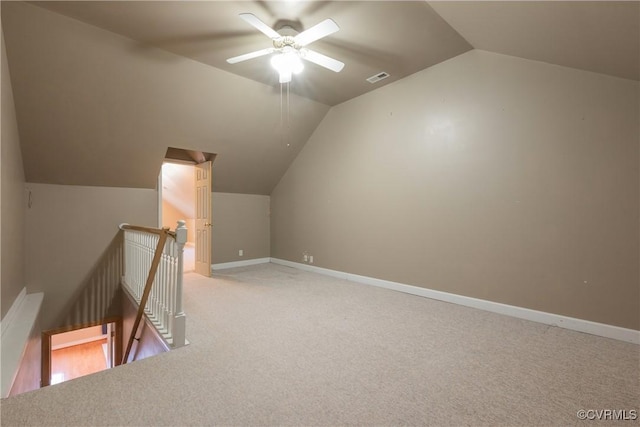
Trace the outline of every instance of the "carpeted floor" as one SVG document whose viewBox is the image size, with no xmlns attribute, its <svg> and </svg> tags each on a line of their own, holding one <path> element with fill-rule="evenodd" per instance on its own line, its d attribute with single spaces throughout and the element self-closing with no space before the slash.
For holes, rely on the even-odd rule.
<svg viewBox="0 0 640 427">
<path fill-rule="evenodd" d="M 552 327 L 379 288 L 371 287 L 271 264 L 257 266 L 226 270 L 209 279 L 188 273 L 185 287 L 185 310 L 188 316 L 187 333 L 191 345 L 165 354 L 2 401 L 1 426 L 28 425 L 324 425 L 492 425 L 635 425 L 639 421 L 579 421 L 578 410 L 626 410 L 627 418 L 640 409 L 640 346 Z"/>
</svg>

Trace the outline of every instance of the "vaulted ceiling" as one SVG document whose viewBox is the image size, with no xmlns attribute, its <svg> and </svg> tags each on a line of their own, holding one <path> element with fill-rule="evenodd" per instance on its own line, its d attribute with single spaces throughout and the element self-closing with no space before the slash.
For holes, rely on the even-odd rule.
<svg viewBox="0 0 640 427">
<path fill-rule="evenodd" d="M 2 22 L 12 81 L 27 181 L 45 183 L 153 188 L 167 146 L 217 153 L 214 168 L 214 190 L 228 192 L 269 194 L 330 107 L 476 48 L 640 81 L 640 2 L 551 2 L 291 1 L 256 1 L 138 1 L 2 2 Z M 265 57 L 233 65 L 226 62 L 229 57 L 270 46 L 270 40 L 238 17 L 243 12 L 251 12 L 272 27 L 287 19 L 302 31 L 329 17 L 339 23 L 340 31 L 313 44 L 313 49 L 346 63 L 345 69 L 338 74 L 307 62 L 303 73 L 293 78 L 290 95 L 278 85 L 276 74 Z M 384 70 L 391 77 L 373 85 L 364 79 Z"/>
<path fill-rule="evenodd" d="M 237 16 L 241 13 L 252 13 L 274 28 L 294 21 L 302 31 L 329 17 L 339 23 L 340 31 L 313 44 L 312 48 L 347 63 L 345 69 L 338 75 L 309 63 L 303 77 L 295 81 L 293 88 L 297 93 L 329 105 L 335 105 L 378 87 L 369 83 L 365 79 L 384 70 L 392 76 L 380 85 L 389 83 L 474 48 L 634 79 L 640 79 L 639 2 L 485 1 L 288 1 L 105 1 L 43 1 L 35 4 L 128 37 L 141 43 L 161 48 L 235 74 L 270 85 L 277 85 L 277 76 L 270 67 L 268 56 L 234 65 L 226 63 L 226 58 L 272 46 L 269 39 Z"/>
</svg>

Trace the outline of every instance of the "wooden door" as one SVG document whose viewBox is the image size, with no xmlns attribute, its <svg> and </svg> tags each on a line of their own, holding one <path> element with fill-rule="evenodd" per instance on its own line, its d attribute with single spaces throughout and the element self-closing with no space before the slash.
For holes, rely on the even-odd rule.
<svg viewBox="0 0 640 427">
<path fill-rule="evenodd" d="M 208 161 L 195 166 L 196 204 L 196 210 L 195 233 L 196 238 L 195 247 L 195 269 L 196 273 L 209 277 L 211 276 L 211 248 L 212 242 L 211 233 L 212 223 L 211 200 L 211 180 L 212 162 Z"/>
</svg>

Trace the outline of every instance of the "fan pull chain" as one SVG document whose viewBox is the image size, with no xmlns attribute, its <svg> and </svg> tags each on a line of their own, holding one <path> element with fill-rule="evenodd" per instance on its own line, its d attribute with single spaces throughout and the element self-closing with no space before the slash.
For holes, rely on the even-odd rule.
<svg viewBox="0 0 640 427">
<path fill-rule="evenodd" d="M 290 145 L 290 82 L 287 82 L 287 147 L 291 146 Z"/>
<path fill-rule="evenodd" d="M 290 147 L 290 85 L 288 81 L 286 84 L 286 124 L 284 117 L 284 95 L 283 90 L 284 83 L 280 83 L 280 125 L 281 143 L 286 143 L 286 147 Z"/>
<path fill-rule="evenodd" d="M 281 143 L 284 143 L 284 130 L 283 111 L 283 85 L 284 84 L 280 83 L 280 125 Z"/>
</svg>

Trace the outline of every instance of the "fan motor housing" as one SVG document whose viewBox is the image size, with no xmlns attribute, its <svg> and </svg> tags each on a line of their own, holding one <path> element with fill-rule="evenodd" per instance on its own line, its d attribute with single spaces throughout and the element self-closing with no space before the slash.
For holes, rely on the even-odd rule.
<svg viewBox="0 0 640 427">
<path fill-rule="evenodd" d="M 296 50 L 300 49 L 301 45 L 300 47 L 295 41 L 294 37 L 290 36 L 282 36 L 281 38 L 273 40 L 273 44 L 276 49 L 282 49 L 286 47 L 291 47 Z"/>
<path fill-rule="evenodd" d="M 274 30 L 283 36 L 294 36 L 298 34 L 303 31 L 303 27 L 302 23 L 298 20 L 283 19 L 279 19 L 273 26 Z"/>
</svg>

